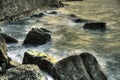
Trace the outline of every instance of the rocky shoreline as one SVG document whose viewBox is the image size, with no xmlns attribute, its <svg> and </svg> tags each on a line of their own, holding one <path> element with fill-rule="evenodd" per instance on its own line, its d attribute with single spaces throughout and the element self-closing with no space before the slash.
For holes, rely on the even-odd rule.
<svg viewBox="0 0 120 80">
<path fill-rule="evenodd" d="M 16 63 L 18 62 L 13 61 L 8 57 L 7 53 L 7 49 L 6 45 L 10 43 L 19 43 L 18 40 L 15 39 L 5 34 L 1 33 L 0 34 L 0 65 L 2 69 L 1 71 L 0 69 L 0 80 L 48 80 L 42 71 L 46 72 L 48 74 L 54 78 L 54 80 L 107 80 L 107 77 L 99 64 L 96 58 L 90 53 L 79 53 L 79 55 L 75 55 L 67 57 L 59 61 L 46 53 L 38 52 L 34 50 L 29 50 L 24 53 L 24 57 L 22 63 L 23 64 Z M 28 33 L 26 37 L 23 42 L 23 46 L 27 47 L 30 46 L 36 46 L 46 44 L 46 43 L 51 41 L 51 31 L 45 28 L 32 28 Z M 81 23 L 85 23 L 84 24 L 82 28 L 86 30 L 93 30 L 106 31 L 107 28 L 106 23 L 107 22 L 101 22 L 89 20 L 81 19 L 75 15 L 74 14 L 70 14 L 68 15 L 64 15 L 66 16 L 72 21 L 77 24 Z M 41 13 L 37 14 L 34 14 L 28 17 L 33 18 L 40 18 L 47 15 L 43 15 L 47 13 Z M 5 17 L 3 18 L 9 21 L 10 21 L 10 23 L 14 22 L 17 18 L 9 16 L 10 17 Z M 59 14 L 58 12 L 54 11 L 51 12 L 46 14 L 50 14 L 54 15 Z M 39 20 L 36 20 L 36 22 L 39 22 Z"/>
</svg>

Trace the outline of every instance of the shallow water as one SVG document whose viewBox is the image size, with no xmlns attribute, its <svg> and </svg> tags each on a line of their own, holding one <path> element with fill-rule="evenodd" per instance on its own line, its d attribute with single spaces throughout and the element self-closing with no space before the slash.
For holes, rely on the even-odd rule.
<svg viewBox="0 0 120 80">
<path fill-rule="evenodd" d="M 82 2 L 69 2 L 65 3 L 70 5 L 63 8 L 57 9 L 58 14 L 50 14 L 48 13 L 52 10 L 44 11 L 45 16 L 41 18 L 33 18 L 27 17 L 22 19 L 15 22 L 9 23 L 0 24 L 0 28 L 1 28 L 3 33 L 6 33 L 20 41 L 16 44 L 9 44 L 8 47 L 8 55 L 14 60 L 20 63 L 22 63 L 23 55 L 24 57 L 24 52 L 28 50 L 29 49 L 33 49 L 38 51 L 45 52 L 59 60 L 60 60 L 65 57 L 72 55 L 79 54 L 83 52 L 89 52 L 96 56 L 100 64 L 108 77 L 108 80 L 119 80 L 120 76 L 120 31 L 120 13 L 118 0 L 108 0 L 102 1 L 104 0 L 99 1 L 97 0 L 91 1 L 86 0 Z M 32 27 L 36 27 L 40 28 L 41 27 L 46 28 L 51 31 L 52 41 L 47 43 L 47 44 L 36 47 L 30 47 L 26 48 L 22 46 L 23 41 L 25 37 L 28 32 Z M 75 14 L 81 18 L 87 19 L 107 22 L 107 29 L 105 32 L 85 30 L 81 27 L 85 24 L 83 23 L 74 23 L 69 16 L 66 15 L 71 14 L 71 13 Z"/>
</svg>

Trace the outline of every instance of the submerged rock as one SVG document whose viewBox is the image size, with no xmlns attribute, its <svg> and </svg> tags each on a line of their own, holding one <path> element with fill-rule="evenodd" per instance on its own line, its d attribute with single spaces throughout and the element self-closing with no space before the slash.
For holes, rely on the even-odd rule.
<svg viewBox="0 0 120 80">
<path fill-rule="evenodd" d="M 25 41 L 24 39 L 23 45 L 34 45 L 32 46 L 42 45 L 50 41 L 51 39 L 51 34 L 50 36 L 49 32 L 46 32 L 49 30 L 45 29 L 34 28 L 30 31 L 29 32 L 27 35 Z"/>
<path fill-rule="evenodd" d="M 35 14 L 30 17 L 32 18 L 34 17 L 39 18 L 44 16 L 44 14 L 42 13 L 38 13 L 40 14 Z"/>
<path fill-rule="evenodd" d="M 43 75 L 41 71 L 38 67 L 39 66 L 33 65 L 22 65 L 17 67 L 9 69 L 8 69 L 6 74 L 0 75 L 0 80 L 47 80 L 45 76 Z"/>
<path fill-rule="evenodd" d="M 90 23 L 86 23 L 83 27 L 85 29 L 98 30 L 106 30 L 106 23 L 104 22 L 88 22 Z"/>
<path fill-rule="evenodd" d="M 80 55 L 81 58 L 86 69 L 92 80 L 107 80 L 107 78 L 103 71 L 100 69 L 102 69 L 100 65 L 99 66 L 98 62 L 94 56 L 88 53 L 84 53 Z"/>
<path fill-rule="evenodd" d="M 0 33 L 3 37 L 5 39 L 6 43 L 17 43 L 18 41 L 14 38 L 2 33 Z"/>
<path fill-rule="evenodd" d="M 50 74 L 51 76 L 53 73 L 53 68 L 54 64 L 58 61 L 56 59 L 52 57 L 45 53 L 39 52 L 32 50 L 27 50 L 29 51 L 25 52 L 23 60 L 23 64 L 34 64 L 38 65 L 40 69 Z"/>
</svg>

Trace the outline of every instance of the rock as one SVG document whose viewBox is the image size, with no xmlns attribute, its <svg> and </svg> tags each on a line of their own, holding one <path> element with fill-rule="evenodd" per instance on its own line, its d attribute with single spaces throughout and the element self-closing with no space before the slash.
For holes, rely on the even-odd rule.
<svg viewBox="0 0 120 80">
<path fill-rule="evenodd" d="M 84 53 L 80 55 L 81 58 L 87 71 L 90 76 L 92 80 L 107 80 L 107 78 L 103 71 L 101 69 L 99 64 L 98 63 L 98 62 L 94 56 L 88 53 Z"/>
<path fill-rule="evenodd" d="M 54 69 L 53 68 L 54 73 L 53 78 L 54 76 L 55 80 L 107 80 L 107 78 L 105 74 L 104 74 L 100 68 L 100 67 L 95 57 L 88 53 L 82 53 L 81 55 L 77 55 L 71 56 L 59 61 L 55 64 Z"/>
<path fill-rule="evenodd" d="M 17 67 L 9 69 L 8 69 L 6 74 L 0 75 L 0 80 L 48 80 L 46 78 L 38 67 L 39 66 L 33 65 L 22 65 Z"/>
<path fill-rule="evenodd" d="M 91 23 L 87 23 L 82 27 L 85 29 L 98 30 L 106 30 L 106 23 L 104 22 L 89 22 Z"/>
<path fill-rule="evenodd" d="M 49 12 L 49 14 L 57 14 L 57 12 L 56 11 L 53 11 Z"/>
<path fill-rule="evenodd" d="M 88 20 L 81 19 L 77 18 L 71 19 L 74 20 L 72 21 L 76 23 L 87 22 Z"/>
<path fill-rule="evenodd" d="M 11 37 L 5 34 L 1 33 L 0 33 L 3 37 L 5 39 L 6 43 L 17 43 L 18 41 L 14 38 Z"/>
<path fill-rule="evenodd" d="M 48 32 L 47 33 L 45 29 L 43 30 L 44 29 L 34 28 L 30 31 L 29 32 L 26 37 L 26 38 L 23 43 L 23 45 L 34 45 L 32 46 L 42 45 L 46 43 L 51 40 L 51 36 Z"/>
<path fill-rule="evenodd" d="M 10 64 L 9 68 L 11 68 L 19 66 L 20 64 L 14 61 L 10 60 L 9 66 Z"/>
<path fill-rule="evenodd" d="M 54 68 L 54 72 L 55 74 L 54 73 L 55 80 L 93 80 L 91 79 L 90 78 L 90 77 L 86 70 L 82 61 L 80 57 L 76 55 L 77 56 L 71 56 L 64 59 L 56 63 L 55 67 Z"/>
<path fill-rule="evenodd" d="M 32 18 L 34 17 L 39 18 L 44 16 L 44 14 L 42 13 L 38 13 L 40 14 L 35 14 L 30 17 Z"/>
<path fill-rule="evenodd" d="M 0 33 L 0 65 L 2 69 L 2 72 L 5 72 L 6 70 L 7 67 L 8 69 L 10 59 L 7 55 L 7 49 L 6 45 L 5 40 Z"/>
<path fill-rule="evenodd" d="M 67 16 L 74 18 L 78 17 L 74 14 L 70 14 Z"/>
<path fill-rule="evenodd" d="M 50 74 L 51 76 L 53 73 L 53 68 L 54 64 L 58 61 L 56 59 L 52 57 L 45 53 L 39 52 L 32 50 L 27 50 L 29 51 L 25 52 L 23 60 L 23 64 L 34 64 L 38 65 L 40 69 Z"/>
</svg>

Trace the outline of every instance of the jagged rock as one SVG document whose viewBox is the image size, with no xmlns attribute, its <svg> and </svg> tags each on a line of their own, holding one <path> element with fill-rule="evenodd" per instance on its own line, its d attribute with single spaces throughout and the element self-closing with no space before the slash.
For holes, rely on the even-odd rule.
<svg viewBox="0 0 120 80">
<path fill-rule="evenodd" d="M 107 80 L 107 78 L 103 71 L 100 69 L 102 69 L 98 63 L 98 62 L 94 56 L 88 53 L 84 53 L 80 55 L 81 58 L 87 71 L 90 76 L 92 80 Z"/>
<path fill-rule="evenodd" d="M 2 33 L 0 33 L 3 37 L 5 39 L 6 43 L 17 43 L 18 41 L 14 38 Z"/>
<path fill-rule="evenodd" d="M 56 79 L 54 80 L 92 80 L 86 70 L 82 61 L 80 57 L 76 55 L 77 56 L 71 56 L 64 59 L 56 63 L 55 67 L 54 68 L 54 76 L 52 76 Z"/>
<path fill-rule="evenodd" d="M 23 43 L 23 45 L 34 45 L 32 46 L 42 45 L 46 43 L 51 40 L 51 37 L 48 31 L 47 33 L 45 29 L 43 30 L 44 29 L 34 28 L 30 31 L 29 32 L 26 37 L 26 38 Z"/>
<path fill-rule="evenodd" d="M 38 67 L 37 65 L 22 65 L 17 67 L 16 67 L 9 69 L 8 69 L 6 74 L 0 75 L 0 80 L 47 80 L 45 76 L 43 75 L 41 71 Z"/>
<path fill-rule="evenodd" d="M 85 29 L 98 30 L 106 30 L 106 23 L 104 22 L 88 22 L 90 23 L 86 23 L 83 27 Z"/>
<path fill-rule="evenodd" d="M 7 56 L 7 49 L 6 45 L 5 40 L 0 33 L 0 67 L 1 67 L 3 72 L 5 72 L 7 67 L 8 67 L 9 61 L 10 58 Z"/>
<path fill-rule="evenodd" d="M 38 13 L 40 14 L 35 14 L 30 17 L 32 18 L 34 17 L 39 18 L 44 16 L 44 14 L 42 13 Z"/>
<path fill-rule="evenodd" d="M 25 52 L 23 60 L 23 64 L 34 64 L 38 65 L 40 69 L 50 74 L 50 75 L 54 74 L 51 72 L 53 72 L 53 68 L 54 64 L 58 61 L 56 59 L 52 57 L 45 53 L 39 52 L 32 50 L 27 50 L 29 51 Z"/>
</svg>

